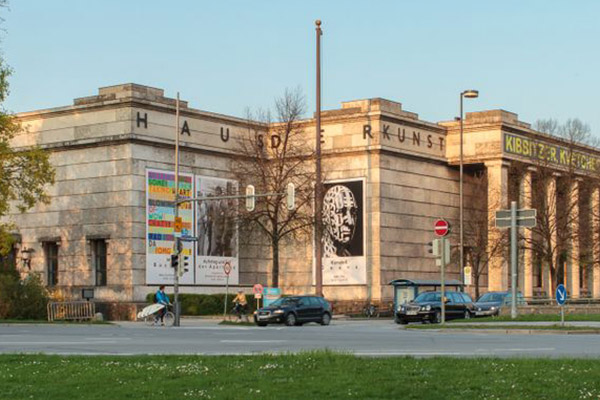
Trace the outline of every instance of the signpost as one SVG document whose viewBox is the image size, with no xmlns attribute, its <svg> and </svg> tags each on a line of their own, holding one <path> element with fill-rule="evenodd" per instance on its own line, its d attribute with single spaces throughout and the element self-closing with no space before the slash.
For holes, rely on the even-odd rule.
<svg viewBox="0 0 600 400">
<path fill-rule="evenodd" d="M 559 284 L 556 289 L 555 297 L 558 304 L 561 308 L 561 326 L 564 326 L 564 305 L 567 299 L 567 292 L 565 287 L 563 284 Z"/>
<path fill-rule="evenodd" d="M 253 293 L 256 300 L 257 305 L 256 308 L 258 311 L 259 307 L 261 297 L 262 299 L 262 294 L 264 289 L 262 285 L 257 283 L 253 287 Z"/>
<path fill-rule="evenodd" d="M 445 324 L 445 266 L 450 260 L 450 241 L 444 237 L 450 232 L 450 226 L 448 222 L 443 219 L 437 219 L 434 224 L 434 234 L 441 239 L 436 239 L 431 242 L 432 248 L 432 253 L 439 258 L 435 261 L 441 268 L 441 324 Z"/>
<path fill-rule="evenodd" d="M 229 261 L 228 261 L 224 263 L 223 268 L 224 272 L 226 275 L 226 291 L 224 303 L 224 318 L 226 318 L 227 310 L 228 289 L 229 276 L 231 271 L 231 265 Z"/>
<path fill-rule="evenodd" d="M 534 209 L 517 209 L 517 201 L 511 201 L 511 210 L 496 210 L 496 216 L 495 227 L 501 229 L 506 228 L 510 228 L 511 279 L 511 291 L 512 295 L 511 302 L 511 315 L 512 319 L 516 319 L 517 315 L 517 269 L 517 264 L 518 260 L 517 253 L 517 228 L 520 227 L 532 228 L 536 226 L 536 221 L 537 211 Z"/>
</svg>

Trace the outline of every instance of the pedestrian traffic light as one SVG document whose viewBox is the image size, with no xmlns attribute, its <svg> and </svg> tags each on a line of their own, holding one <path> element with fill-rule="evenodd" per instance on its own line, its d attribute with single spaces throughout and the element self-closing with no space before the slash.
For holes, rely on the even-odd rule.
<svg viewBox="0 0 600 400">
<path fill-rule="evenodd" d="M 183 259 L 181 265 L 180 264 L 177 270 L 179 278 L 180 277 L 182 277 L 184 273 L 189 271 L 189 269 L 187 268 L 189 265 L 189 257 L 187 256 L 183 256 Z"/>
<path fill-rule="evenodd" d="M 179 263 L 179 256 L 178 254 L 175 254 L 171 255 L 171 267 L 175 269 L 178 269 Z"/>
<path fill-rule="evenodd" d="M 255 193 L 255 189 L 253 185 L 248 185 L 246 188 L 246 207 L 247 211 L 251 212 L 254 211 L 255 207 L 255 196 L 254 198 Z"/>
</svg>

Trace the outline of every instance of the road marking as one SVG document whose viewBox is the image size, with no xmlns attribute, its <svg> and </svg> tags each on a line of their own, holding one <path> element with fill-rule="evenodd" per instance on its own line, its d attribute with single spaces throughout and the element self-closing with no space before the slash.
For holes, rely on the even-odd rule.
<svg viewBox="0 0 600 400">
<path fill-rule="evenodd" d="M 542 351 L 554 351 L 557 349 L 553 348 L 509 348 L 507 349 L 498 348 L 491 350 L 494 351 L 508 351 L 521 352 Z M 489 349 L 485 350 L 484 349 L 480 349 L 478 350 L 485 351 L 490 351 Z"/>
<path fill-rule="evenodd" d="M 88 342 L 72 342 L 74 341 L 66 342 L 50 342 L 52 341 L 44 342 L 4 342 L 0 344 L 0 347 L 4 346 L 19 345 L 79 345 L 102 344 L 114 344 L 119 343 L 115 340 L 108 341 L 106 340 L 98 340 L 100 341 Z"/>
<path fill-rule="evenodd" d="M 287 340 L 221 340 L 220 343 L 235 343 L 252 344 L 273 343 L 280 343 L 287 342 Z"/>
</svg>

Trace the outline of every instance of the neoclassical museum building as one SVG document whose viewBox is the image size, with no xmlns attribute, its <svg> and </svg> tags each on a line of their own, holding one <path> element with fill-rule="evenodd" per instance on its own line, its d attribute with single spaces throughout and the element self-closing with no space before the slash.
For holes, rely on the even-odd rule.
<svg viewBox="0 0 600 400">
<path fill-rule="evenodd" d="M 141 301 L 159 285 L 174 283 L 168 255 L 173 246 L 174 155 L 176 100 L 165 96 L 163 90 L 131 83 L 100 88 L 97 95 L 75 99 L 73 105 L 17 114 L 24 131 L 13 139 L 15 149 L 37 145 L 49 150 L 57 181 L 49 190 L 51 201 L 21 214 L 16 211 L 8 216 L 18 228 L 14 254 L 23 273 L 38 271 L 46 284 L 78 298 L 82 288 L 94 288 L 97 301 L 129 303 Z M 389 301 L 394 295 L 389 282 L 396 279 L 440 279 L 440 271 L 428 250 L 435 219 L 444 218 L 453 226 L 449 237 L 454 249 L 459 247 L 459 202 L 460 120 L 434 123 L 421 120 L 417 114 L 403 110 L 401 103 L 378 98 L 342 102 L 341 108 L 322 112 L 325 209 L 345 208 L 347 215 L 333 215 L 332 220 L 352 219 L 351 228 L 344 233 L 348 247 L 338 252 L 331 243 L 324 246 L 329 258 L 323 265 L 324 294 L 330 300 Z M 492 219 L 494 210 L 509 207 L 509 201 L 518 201 L 520 209 L 554 201 L 554 220 L 566 212 L 573 217 L 572 230 L 581 233 L 554 256 L 572 297 L 600 297 L 600 279 L 597 212 L 600 208 L 600 194 L 593 175 L 600 150 L 537 132 L 511 112 L 494 110 L 467 113 L 464 119 L 464 191 L 465 227 L 477 212 Z M 192 267 L 181 277 L 182 293 L 223 293 L 225 284 L 224 263 L 232 267 L 228 285 L 249 291 L 256 282 L 268 287 L 271 282 L 271 250 L 263 242 L 247 243 L 238 239 L 238 230 L 212 218 L 224 204 L 207 205 L 188 203 L 179 211 L 183 235 L 197 237 L 197 242 L 187 242 L 184 249 Z M 230 162 L 236 155 L 235 140 L 248 133 L 248 120 L 191 108 L 180 101 L 180 196 L 194 197 L 232 193 L 238 189 Z M 282 248 L 279 285 L 283 293 L 314 293 L 312 240 L 287 241 Z M 524 246 L 519 251 L 518 286 L 526 298 L 553 294 L 550 270 L 535 249 Z M 480 291 L 509 289 L 510 283 L 507 256 L 495 254 L 479 275 Z M 458 252 L 454 252 L 446 277 L 450 279 L 465 279 L 471 292 L 474 280 L 460 272 Z M 309 144 L 315 141 L 315 118 L 301 121 Z M 544 191 L 537 190 L 542 153 L 545 168 L 555 171 L 544 178 Z M 576 201 L 566 211 L 557 192 L 569 184 L 568 198 Z M 491 221 L 485 234 L 492 243 L 500 234 Z M 532 231 L 523 229 L 521 242 L 531 239 Z M 577 155 L 577 162 L 565 162 L 566 153 Z M 265 139 L 270 136 L 270 126 L 263 125 Z M 467 268 L 472 260 L 465 255 Z"/>
</svg>

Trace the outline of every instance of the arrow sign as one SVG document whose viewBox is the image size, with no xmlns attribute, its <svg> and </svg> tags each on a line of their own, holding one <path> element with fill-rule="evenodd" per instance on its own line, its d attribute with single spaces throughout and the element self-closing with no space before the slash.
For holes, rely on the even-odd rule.
<svg viewBox="0 0 600 400">
<path fill-rule="evenodd" d="M 563 284 L 559 284 L 556 289 L 556 299 L 557 303 L 561 306 L 565 304 L 567 297 L 567 292 L 565 287 Z"/>
</svg>

